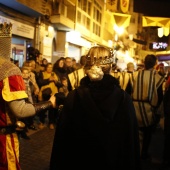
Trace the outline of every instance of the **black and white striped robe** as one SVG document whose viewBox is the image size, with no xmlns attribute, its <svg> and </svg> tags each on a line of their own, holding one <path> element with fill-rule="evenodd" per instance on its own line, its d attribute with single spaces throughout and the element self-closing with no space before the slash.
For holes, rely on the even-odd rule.
<svg viewBox="0 0 170 170">
<path fill-rule="evenodd" d="M 152 124 L 154 119 L 154 114 L 158 105 L 159 96 L 158 93 L 158 88 L 161 87 L 164 80 L 164 77 L 160 76 L 154 69 L 150 70 L 141 70 L 133 74 L 133 92 L 132 96 L 133 100 L 133 103 L 135 107 L 137 119 L 138 121 L 139 127 L 146 127 Z"/>
</svg>

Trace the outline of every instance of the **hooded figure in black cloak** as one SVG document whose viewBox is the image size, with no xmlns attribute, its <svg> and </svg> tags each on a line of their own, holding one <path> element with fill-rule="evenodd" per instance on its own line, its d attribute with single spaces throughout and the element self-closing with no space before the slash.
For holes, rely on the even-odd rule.
<svg viewBox="0 0 170 170">
<path fill-rule="evenodd" d="M 105 47 L 95 46 L 90 49 L 87 55 L 87 59 L 85 68 L 87 76 L 82 78 L 79 88 L 70 92 L 64 102 L 64 106 L 59 118 L 54 138 L 50 166 L 50 170 L 72 169 L 76 170 L 89 169 L 99 169 L 108 170 L 112 169 L 119 170 L 127 169 L 134 170 L 140 170 L 140 157 L 139 140 L 138 127 L 133 104 L 130 96 L 119 87 L 117 79 L 116 79 L 109 74 L 114 59 L 109 50 Z M 58 97 L 57 99 L 57 105 L 62 103 Z"/>
</svg>

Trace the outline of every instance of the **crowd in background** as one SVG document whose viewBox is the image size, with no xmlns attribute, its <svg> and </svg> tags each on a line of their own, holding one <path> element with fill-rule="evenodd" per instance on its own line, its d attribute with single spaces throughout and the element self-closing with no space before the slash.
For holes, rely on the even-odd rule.
<svg viewBox="0 0 170 170">
<path fill-rule="evenodd" d="M 54 64 L 50 63 L 47 59 L 43 58 L 39 52 L 36 57 L 29 58 L 29 60 L 25 61 L 21 69 L 26 88 L 26 91 L 28 95 L 28 102 L 34 103 L 48 100 L 51 95 L 59 92 L 63 92 L 67 96 L 70 91 L 76 89 L 80 84 L 80 80 L 86 75 L 84 70 L 84 66 L 86 62 L 86 56 L 81 56 L 79 63 L 74 58 L 66 57 L 59 57 Z M 169 95 L 170 75 L 169 70 L 165 72 L 165 68 L 163 64 L 159 64 L 151 57 L 153 61 L 148 60 L 148 68 L 146 68 L 147 63 L 144 63 L 142 68 L 140 64 L 140 66 L 136 68 L 134 63 L 128 63 L 125 71 L 120 71 L 116 64 L 113 64 L 111 69 L 110 74 L 118 80 L 119 86 L 131 96 L 134 104 L 137 100 L 139 106 L 139 102 L 143 101 L 143 93 L 151 90 L 151 87 L 139 87 L 139 89 L 135 89 L 135 88 L 141 79 L 143 75 L 142 85 L 144 79 L 150 81 L 151 76 L 159 75 L 159 87 L 155 87 L 157 86 L 156 82 L 150 82 L 153 86 L 153 93 L 158 100 L 155 105 L 153 100 L 150 104 L 149 98 L 147 102 L 154 107 L 151 109 L 156 108 L 155 121 L 154 123 L 149 123 L 150 118 L 145 115 L 147 117 L 141 120 L 145 119 L 147 125 L 139 126 L 139 132 L 142 137 L 140 142 L 142 146 L 141 147 L 141 159 L 149 159 L 150 157 L 148 150 L 153 132 L 155 127 L 160 126 L 164 129 L 164 119 L 168 114 L 164 112 L 164 106 L 166 105 L 165 112 L 170 112 L 167 108 L 167 100 L 168 102 L 167 96 Z M 35 130 L 38 128 L 42 129 L 45 125 L 47 119 L 50 130 L 54 128 L 57 124 L 57 120 L 59 115 L 59 110 L 53 108 L 45 113 L 41 113 L 37 116 L 26 118 L 22 120 L 26 125 L 25 133 L 29 129 Z M 134 93 L 135 90 L 139 90 L 142 95 L 136 97 Z M 143 106 L 146 105 L 142 103 L 141 107 L 146 108 L 149 106 Z M 166 129 L 169 129 L 169 125 L 166 122 Z M 150 72 L 150 77 L 147 77 L 149 73 L 146 73 L 146 70 Z M 141 112 L 142 108 L 138 108 L 138 106 L 135 107 Z M 29 138 L 26 134 L 22 138 Z M 12 61 L 17 65 L 19 63 L 16 61 Z M 165 135 L 169 136 L 169 130 Z M 166 140 L 165 146 L 168 145 Z M 166 102 L 164 97 L 164 96 L 166 96 Z M 133 81 L 135 77 L 136 81 Z M 155 77 L 154 81 L 157 79 Z M 167 154 L 167 151 L 164 153 Z M 151 63 L 155 63 L 152 65 Z M 145 111 L 148 109 L 144 109 Z M 35 121 L 37 124 L 36 126 Z"/>
<path fill-rule="evenodd" d="M 32 103 L 36 103 L 49 100 L 50 96 L 54 94 L 59 92 L 63 92 L 66 96 L 72 89 L 71 83 L 70 83 L 68 75 L 75 71 L 76 70 L 81 68 L 81 64 L 77 62 L 74 58 L 69 57 L 63 58 L 65 57 L 61 57 L 53 64 L 47 60 L 48 59 L 42 57 L 42 54 L 38 52 L 34 54 L 33 55 L 31 51 L 31 54 L 29 58 L 25 61 L 20 69 L 23 77 L 26 89 L 26 92 L 28 96 L 28 102 Z M 49 128 L 53 130 L 56 125 L 56 122 L 58 117 L 57 113 L 59 113 L 57 109 L 51 108 L 53 109 L 43 111 L 37 115 L 36 116 L 22 119 L 21 121 L 25 123 L 25 127 L 23 131 L 19 131 L 20 138 L 21 137 L 25 139 L 30 139 L 27 133 L 29 129 L 35 130 L 44 128 L 45 125 L 48 124 Z M 11 59 L 11 60 L 15 65 L 19 67 L 19 62 L 20 61 Z"/>
</svg>

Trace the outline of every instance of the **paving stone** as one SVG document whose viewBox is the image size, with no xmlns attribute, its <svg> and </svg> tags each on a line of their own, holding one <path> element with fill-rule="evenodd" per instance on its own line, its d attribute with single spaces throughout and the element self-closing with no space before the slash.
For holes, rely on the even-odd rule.
<svg viewBox="0 0 170 170">
<path fill-rule="evenodd" d="M 49 170 L 49 166 L 51 153 L 53 141 L 55 130 L 52 130 L 47 127 L 44 128 L 44 129 L 36 131 L 37 132 L 31 133 L 30 134 L 30 140 L 26 140 L 22 139 L 20 141 L 20 162 L 22 170 Z M 164 131 L 159 128 L 154 132 L 153 136 L 150 149 L 149 150 L 152 157 L 151 161 L 142 161 L 142 170 L 159 170 L 160 164 L 162 160 L 163 144 L 163 132 Z"/>
<path fill-rule="evenodd" d="M 20 162 L 22 170 L 47 170 L 49 169 L 49 165 L 52 147 L 54 135 L 55 130 L 51 130 L 47 127 L 43 128 L 45 129 L 39 130 L 29 136 L 32 139 L 28 140 L 20 139 Z"/>
</svg>

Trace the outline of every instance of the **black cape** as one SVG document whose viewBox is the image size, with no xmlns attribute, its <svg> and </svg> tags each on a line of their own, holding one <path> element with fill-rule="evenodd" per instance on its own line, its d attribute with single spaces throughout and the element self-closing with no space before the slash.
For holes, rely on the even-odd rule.
<svg viewBox="0 0 170 170">
<path fill-rule="evenodd" d="M 76 170 L 89 169 L 98 169 L 98 168 L 107 170 L 110 169 L 121 170 L 125 169 L 136 170 L 140 170 L 140 161 L 139 142 L 138 127 L 133 104 L 129 95 L 118 87 L 118 83 L 116 79 L 109 75 L 104 75 L 103 80 L 96 82 L 91 82 L 87 76 L 81 80 L 81 86 L 76 90 L 70 92 L 65 101 L 63 110 L 60 117 L 54 138 L 50 164 L 50 170 L 58 170 L 67 168 Z"/>
</svg>

